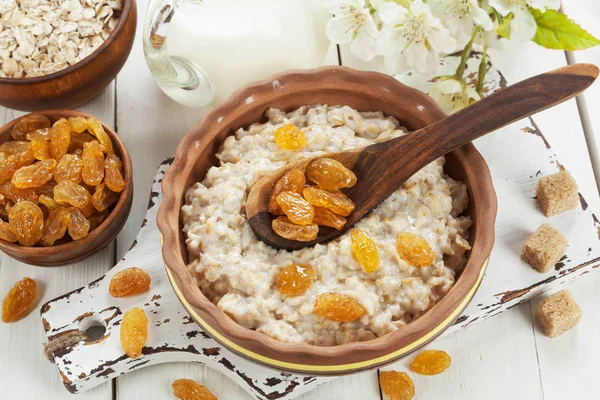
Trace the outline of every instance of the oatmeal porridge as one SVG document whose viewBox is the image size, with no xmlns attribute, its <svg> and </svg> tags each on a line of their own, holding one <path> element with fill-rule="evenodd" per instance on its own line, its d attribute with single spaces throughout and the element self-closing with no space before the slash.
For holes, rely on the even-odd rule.
<svg viewBox="0 0 600 400">
<path fill-rule="evenodd" d="M 247 195 L 256 181 L 268 173 L 298 159 L 365 146 L 407 134 L 395 118 L 385 116 L 380 112 L 359 112 L 347 106 L 302 106 L 289 114 L 273 108 L 266 111 L 268 122 L 254 124 L 227 138 L 217 155 L 221 165 L 210 168 L 204 180 L 188 189 L 182 215 L 191 262 L 188 266 L 204 294 L 222 310 L 240 324 L 282 341 L 327 346 L 374 339 L 416 320 L 440 300 L 450 289 L 466 261 L 465 253 L 470 249 L 469 240 L 470 217 L 461 215 L 468 205 L 467 187 L 451 178 L 443 173 L 444 158 L 440 158 L 418 172 L 356 226 L 373 240 L 379 253 L 380 263 L 374 273 L 367 273 L 353 256 L 351 248 L 351 230 L 329 243 L 290 252 L 269 247 L 255 237 L 246 219 L 245 210 Z M 331 292 L 355 298 L 367 312 L 352 322 L 338 322 L 324 318 L 313 311 L 318 295 Z M 398 255 L 396 241 L 399 235 L 408 233 L 418 234 L 428 242 L 435 255 L 435 261 L 429 265 L 418 267 L 410 264 Z M 286 296 L 277 291 L 277 281 L 283 269 L 292 264 L 310 265 L 314 271 L 314 280 L 305 292 L 297 296 Z M 305 133 L 308 143 L 302 149 L 293 151 L 280 148 L 274 140 L 274 130 L 290 122 Z"/>
</svg>

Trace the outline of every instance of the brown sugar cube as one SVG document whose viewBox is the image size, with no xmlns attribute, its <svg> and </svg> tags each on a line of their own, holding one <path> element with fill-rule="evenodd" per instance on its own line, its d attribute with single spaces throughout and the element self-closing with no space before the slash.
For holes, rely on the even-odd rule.
<svg viewBox="0 0 600 400">
<path fill-rule="evenodd" d="M 551 225 L 546 223 L 541 225 L 537 230 L 528 237 L 523 246 L 521 254 L 521 258 L 534 268 L 540 272 L 545 273 L 551 270 L 554 266 L 565 254 L 568 243 L 566 238 L 557 230 Z"/>
<path fill-rule="evenodd" d="M 577 304 L 568 290 L 563 290 L 544 299 L 538 306 L 536 310 L 536 316 L 543 328 L 545 334 L 550 337 L 555 337 L 576 326 L 579 322 L 582 316 L 582 311 L 578 304 Z"/>
<path fill-rule="evenodd" d="M 564 170 L 559 172 L 542 178 L 538 181 L 536 192 L 537 200 L 544 214 L 549 217 L 559 214 L 563 212 L 577 208 L 579 203 L 578 186 L 574 179 L 568 171 Z"/>
</svg>

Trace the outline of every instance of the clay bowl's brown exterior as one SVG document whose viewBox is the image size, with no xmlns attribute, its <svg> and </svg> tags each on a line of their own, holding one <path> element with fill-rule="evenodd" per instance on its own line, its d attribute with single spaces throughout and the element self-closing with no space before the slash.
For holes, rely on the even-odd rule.
<svg viewBox="0 0 600 400">
<path fill-rule="evenodd" d="M 81 240 L 49 247 L 25 247 L 18 244 L 0 240 L 0 250 L 18 260 L 28 264 L 47 267 L 60 266 L 78 261 L 88 257 L 105 247 L 114 239 L 123 227 L 127 219 L 131 209 L 133 197 L 133 174 L 130 156 L 124 144 L 118 135 L 103 123 L 104 129 L 110 136 L 113 143 L 115 152 L 121 159 L 123 163 L 123 176 L 126 184 L 125 189 L 121 192 L 119 200 L 107 218 L 95 229 L 91 231 L 87 237 Z M 47 116 L 53 122 L 63 117 L 82 116 L 88 118 L 92 116 L 84 113 L 72 110 L 49 110 L 35 113 Z M 12 139 L 10 132 L 14 124 L 28 115 L 14 120 L 0 128 L 0 144 Z"/>
<path fill-rule="evenodd" d="M 157 222 L 163 237 L 163 254 L 169 277 L 180 300 L 196 322 L 218 341 L 248 359 L 280 369 L 313 374 L 338 374 L 365 369 L 388 363 L 427 343 L 451 324 L 466 306 L 479 286 L 494 240 L 494 225 L 496 213 L 496 197 L 487 165 L 473 145 L 469 144 L 447 155 L 446 172 L 451 176 L 466 183 L 469 189 L 471 203 L 468 211 L 473 218 L 473 248 L 464 271 L 452 289 L 441 301 L 422 317 L 405 327 L 372 341 L 328 347 L 284 343 L 236 324 L 203 295 L 186 269 L 188 258 L 184 237 L 181 232 L 180 209 L 183 203 L 185 190 L 194 183 L 202 180 L 208 168 L 218 162 L 214 155 L 225 138 L 239 128 L 264 119 L 263 113 L 269 107 L 291 110 L 302 105 L 319 103 L 348 105 L 362 111 L 380 110 L 399 119 L 409 130 L 415 130 L 444 118 L 444 113 L 429 97 L 400 83 L 389 76 L 371 72 L 361 72 L 338 66 L 302 71 L 290 71 L 242 88 L 231 96 L 227 101 L 204 116 L 196 127 L 184 137 L 177 150 L 173 164 L 165 175 L 162 185 L 164 199 L 158 213 Z"/>
<path fill-rule="evenodd" d="M 90 55 L 76 64 L 55 73 L 39 77 L 19 79 L 0 78 L 0 105 L 14 109 L 30 111 L 57 108 L 74 108 L 86 103 L 98 95 L 114 78 L 122 68 L 129 55 L 134 41 L 137 21 L 137 12 L 135 0 L 124 0 L 120 19 L 113 31 L 104 43 Z"/>
</svg>

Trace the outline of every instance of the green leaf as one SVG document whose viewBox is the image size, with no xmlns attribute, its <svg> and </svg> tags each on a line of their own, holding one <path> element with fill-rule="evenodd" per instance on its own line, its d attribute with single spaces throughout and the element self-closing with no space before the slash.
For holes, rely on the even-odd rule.
<svg viewBox="0 0 600 400">
<path fill-rule="evenodd" d="M 511 11 L 507 16 L 503 18 L 498 14 L 499 20 L 499 24 L 497 28 L 496 29 L 496 34 L 501 37 L 506 39 L 510 39 L 511 35 L 511 27 L 510 22 L 514 19 L 514 15 Z"/>
<path fill-rule="evenodd" d="M 536 34 L 532 40 L 536 43 L 546 48 L 562 50 L 581 50 L 600 45 L 600 41 L 582 28 L 576 23 L 565 15 L 557 11 L 549 9 L 543 12 L 537 9 L 529 8 L 537 24 Z"/>
</svg>

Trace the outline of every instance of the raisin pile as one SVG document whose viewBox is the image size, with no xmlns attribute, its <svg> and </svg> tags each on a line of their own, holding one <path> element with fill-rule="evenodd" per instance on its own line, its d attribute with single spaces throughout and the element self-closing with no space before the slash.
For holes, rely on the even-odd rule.
<svg viewBox="0 0 600 400">
<path fill-rule="evenodd" d="M 268 211 L 278 217 L 272 221 L 272 227 L 276 234 L 289 240 L 304 241 L 311 241 L 317 237 L 319 230 L 319 225 L 341 230 L 346 223 L 346 217 L 354 210 L 354 203 L 339 189 L 348 188 L 354 186 L 357 180 L 354 173 L 336 160 L 325 158 L 320 158 L 310 163 L 307 168 L 305 177 L 304 173 L 298 169 L 293 169 L 285 173 L 276 183 L 271 194 Z M 306 177 L 313 182 L 317 186 L 306 186 Z"/>
<path fill-rule="evenodd" d="M 125 187 L 121 161 L 115 153 L 110 137 L 97 119 L 80 117 L 62 118 L 52 123 L 46 116 L 33 114 L 19 120 L 10 131 L 13 140 L 0 144 L 0 239 L 10 242 L 17 242 L 24 246 L 50 246 L 84 238 L 105 219 L 119 198 L 119 194 Z"/>
</svg>

